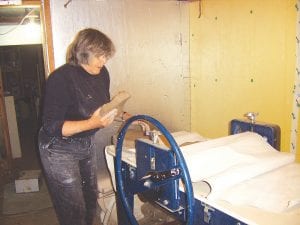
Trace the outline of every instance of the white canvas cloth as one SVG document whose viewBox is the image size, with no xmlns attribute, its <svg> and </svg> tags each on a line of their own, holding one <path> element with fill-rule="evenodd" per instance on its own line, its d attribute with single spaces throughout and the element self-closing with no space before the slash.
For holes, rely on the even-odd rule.
<svg viewBox="0 0 300 225">
<path fill-rule="evenodd" d="M 252 206 L 274 212 L 287 212 L 296 208 L 300 206 L 300 163 L 291 163 L 275 170 L 256 177 L 236 185 L 226 190 L 220 195 L 220 199 L 227 201 L 232 204 L 239 205 L 245 205 Z"/>
<path fill-rule="evenodd" d="M 227 201 L 233 204 L 244 205 L 248 205 L 274 212 L 281 212 L 289 210 L 300 205 L 300 164 L 294 163 L 295 157 L 293 154 L 280 152 L 267 143 L 265 139 L 256 133 L 248 132 L 239 134 L 182 147 L 181 149 L 188 167 L 193 182 L 198 194 L 210 200 L 214 200 L 219 199 Z"/>
<path fill-rule="evenodd" d="M 243 204 L 265 209 L 265 210 L 276 212 L 286 211 L 299 205 L 300 193 L 299 188 L 300 184 L 300 173 L 299 164 L 294 163 L 295 158 L 293 154 L 280 152 L 275 149 L 266 142 L 265 138 L 255 133 L 248 132 L 238 134 L 183 146 L 180 148 L 183 154 L 188 167 L 191 178 L 195 188 L 203 190 L 197 190 L 197 193 L 201 193 L 201 197 L 205 197 L 210 200 L 215 200 L 220 199 L 235 204 Z M 115 153 L 114 145 L 106 147 L 106 157 L 111 174 L 113 183 L 115 182 L 114 176 L 113 157 Z M 123 149 L 122 156 L 122 160 L 136 167 L 135 154 L 135 149 Z M 191 140 L 196 139 L 192 136 Z M 179 142 L 184 143 L 183 139 Z M 286 177 L 285 174 L 291 174 Z M 279 186 L 277 182 L 282 183 Z M 177 137 L 182 137 L 183 134 Z M 263 199 L 266 195 L 266 200 Z"/>
<path fill-rule="evenodd" d="M 181 147 L 182 154 L 183 154 L 189 170 L 192 182 L 196 182 L 204 180 L 208 182 L 217 189 L 226 188 L 242 181 L 277 168 L 286 164 L 293 162 L 295 158 L 293 154 L 279 152 L 266 142 L 266 140 L 261 136 L 255 133 L 248 132 L 238 134 L 185 146 Z"/>
</svg>

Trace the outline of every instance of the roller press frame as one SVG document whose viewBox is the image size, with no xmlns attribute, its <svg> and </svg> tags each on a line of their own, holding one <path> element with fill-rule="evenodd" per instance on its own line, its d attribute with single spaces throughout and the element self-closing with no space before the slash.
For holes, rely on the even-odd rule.
<svg viewBox="0 0 300 225">
<path fill-rule="evenodd" d="M 176 160 L 171 160 L 177 157 L 170 154 L 167 148 L 160 145 L 156 145 L 149 141 L 145 140 L 136 140 L 136 164 L 132 161 L 127 163 L 122 161 L 122 146 L 126 131 L 130 124 L 136 120 L 143 120 L 148 121 L 157 125 L 165 136 L 171 141 L 171 149 L 174 142 L 176 144 L 173 138 L 163 126 L 159 122 L 152 118 L 147 116 L 137 116 L 128 120 L 122 129 L 118 137 L 117 152 L 117 156 L 118 160 L 115 160 L 115 173 L 117 182 L 117 197 L 118 219 L 120 225 L 138 224 L 133 215 L 133 195 L 139 193 L 143 193 L 148 189 L 145 185 L 147 179 L 141 179 L 145 175 L 150 175 L 146 173 L 151 167 L 151 156 L 155 157 L 156 164 L 171 164 L 169 168 L 177 169 Z M 236 225 L 257 224 L 255 218 L 257 212 L 253 212 L 254 214 L 242 213 L 234 207 L 228 206 L 214 201 L 210 201 L 197 193 L 197 187 L 195 191 L 197 199 L 193 197 L 194 192 L 192 192 L 192 204 L 188 203 L 187 195 L 189 194 L 187 189 L 192 186 L 187 187 L 184 192 L 178 184 L 178 180 L 179 176 L 175 176 L 164 181 L 148 185 L 149 186 L 159 190 L 165 185 L 170 185 L 171 188 L 166 188 L 167 191 L 158 191 L 159 197 L 155 202 L 168 210 L 171 214 L 190 225 L 222 225 L 226 224 L 231 225 Z M 280 138 L 278 129 L 265 129 L 267 125 L 263 125 L 262 129 L 253 129 L 253 131 L 267 138 L 269 143 L 273 143 Z M 240 128 L 241 121 L 237 121 L 237 123 L 232 125 L 231 129 L 234 131 L 242 132 L 242 129 L 232 129 L 236 127 Z M 158 172 L 167 171 L 166 168 L 157 166 Z M 185 171 L 189 173 L 185 165 L 185 169 L 179 172 Z M 159 199 L 166 200 L 166 202 L 160 202 Z M 181 156 L 179 148 L 176 148 Z M 188 207 L 182 208 L 188 204 Z M 150 150 L 150 154 L 146 153 Z M 178 203 L 180 207 L 177 209 Z M 246 123 L 246 128 L 249 126 Z M 260 126 L 259 124 L 254 124 Z"/>
<path fill-rule="evenodd" d="M 186 201 L 185 202 L 186 207 L 183 209 L 178 208 L 181 214 L 184 213 L 186 225 L 194 225 L 194 197 L 192 184 L 186 163 L 179 147 L 170 133 L 158 120 L 146 115 L 138 115 L 132 117 L 126 121 L 118 135 L 115 160 L 115 170 L 117 194 L 118 221 L 124 225 L 139 225 L 133 213 L 133 202 L 134 194 L 142 193 L 150 189 L 157 188 L 161 185 L 165 185 L 170 182 L 172 186 L 178 184 L 178 179 L 181 179 L 184 184 L 185 188 Z M 122 162 L 122 148 L 127 129 L 133 122 L 140 120 L 149 122 L 155 126 L 165 137 L 169 143 L 170 147 L 170 152 L 174 153 L 174 165 L 167 171 L 171 171 L 172 169 L 181 171 L 177 175 L 156 183 L 148 179 L 143 179 L 137 178 L 135 168 L 131 168 L 131 167 Z M 124 179 L 129 177 L 125 183 Z M 128 183 L 128 180 L 133 181 Z M 137 147 L 135 151 L 138 151 Z"/>
</svg>

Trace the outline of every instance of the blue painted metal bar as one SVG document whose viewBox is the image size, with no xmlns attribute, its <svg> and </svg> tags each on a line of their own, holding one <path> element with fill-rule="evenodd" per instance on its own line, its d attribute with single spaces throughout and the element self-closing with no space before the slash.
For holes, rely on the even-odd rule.
<svg viewBox="0 0 300 225">
<path fill-rule="evenodd" d="M 122 205 L 125 211 L 129 224 L 134 225 L 138 225 L 138 224 L 133 214 L 133 203 L 130 203 L 127 198 L 125 193 L 126 189 L 124 181 L 122 175 L 124 168 L 122 168 L 122 148 L 126 132 L 130 125 L 135 121 L 141 120 L 150 122 L 158 129 L 159 129 L 168 141 L 171 147 L 171 151 L 173 151 L 181 171 L 180 175 L 185 186 L 186 202 L 186 225 L 194 225 L 194 198 L 192 184 L 186 163 L 182 154 L 179 147 L 174 139 L 167 129 L 157 120 L 149 116 L 145 115 L 138 115 L 134 116 L 127 120 L 119 133 L 117 140 L 116 157 L 115 170 L 116 180 L 117 194 Z M 122 221 L 122 225 L 128 224 L 124 221 Z M 138 151 L 138 149 L 135 150 Z"/>
</svg>

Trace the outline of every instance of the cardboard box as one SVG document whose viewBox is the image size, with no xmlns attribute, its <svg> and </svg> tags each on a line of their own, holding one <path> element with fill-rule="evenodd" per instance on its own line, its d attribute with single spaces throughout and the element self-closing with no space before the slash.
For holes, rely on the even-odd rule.
<svg viewBox="0 0 300 225">
<path fill-rule="evenodd" d="M 16 193 L 20 193 L 37 192 L 40 190 L 39 185 L 40 185 L 40 181 L 41 171 L 39 170 L 27 170 L 25 171 L 21 171 L 20 176 L 19 178 L 15 180 L 15 185 Z"/>
</svg>

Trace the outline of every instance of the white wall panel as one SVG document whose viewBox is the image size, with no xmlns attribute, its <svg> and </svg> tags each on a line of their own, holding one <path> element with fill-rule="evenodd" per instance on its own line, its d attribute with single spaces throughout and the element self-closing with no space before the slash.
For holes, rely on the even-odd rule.
<svg viewBox="0 0 300 225">
<path fill-rule="evenodd" d="M 162 122 L 171 130 L 190 130 L 190 88 L 189 65 L 189 28 L 188 3 L 176 1 L 162 0 L 74 0 L 64 7 L 66 1 L 58 0 L 51 0 L 51 8 L 54 48 L 55 62 L 56 67 L 64 63 L 66 48 L 77 31 L 86 27 L 94 27 L 104 32 L 112 39 L 116 46 L 117 52 L 107 65 L 111 75 L 111 89 L 112 95 L 119 90 L 128 90 L 132 96 L 126 106 L 126 110 L 134 114 L 147 114 L 153 116 Z"/>
</svg>

